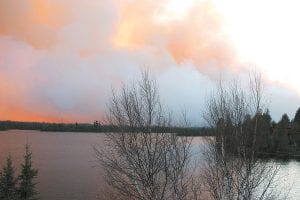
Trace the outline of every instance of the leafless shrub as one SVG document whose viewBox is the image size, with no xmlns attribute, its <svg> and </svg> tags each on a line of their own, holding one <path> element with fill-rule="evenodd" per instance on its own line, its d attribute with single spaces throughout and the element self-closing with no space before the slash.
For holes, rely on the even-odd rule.
<svg viewBox="0 0 300 200">
<path fill-rule="evenodd" d="M 279 167 L 270 161 L 266 162 L 266 160 L 262 159 L 263 155 L 259 148 L 264 133 L 260 128 L 260 123 L 262 123 L 262 104 L 263 94 L 261 77 L 259 73 L 254 73 L 250 79 L 250 91 L 247 92 L 236 83 L 226 88 L 221 82 L 216 93 L 212 95 L 207 105 L 207 111 L 203 116 L 213 130 L 216 136 L 208 141 L 207 147 L 205 151 L 205 165 L 203 173 L 203 179 L 206 184 L 206 188 L 211 198 L 218 200 L 236 200 L 241 199 L 245 200 L 256 199 L 274 199 L 275 190 L 273 186 Z M 276 195 L 276 200 L 280 197 Z"/>
<path fill-rule="evenodd" d="M 121 128 L 119 133 L 110 133 L 106 135 L 106 145 L 103 147 L 95 147 L 96 155 L 102 166 L 106 175 L 106 181 L 122 199 L 140 199 L 147 200 L 176 199 L 181 200 L 186 199 L 190 199 L 191 190 L 190 186 L 191 182 L 188 164 L 190 159 L 191 138 L 183 137 L 176 137 L 176 135 L 168 133 L 155 133 L 151 130 L 158 127 L 162 130 L 164 126 L 168 126 L 171 120 L 168 116 L 165 116 L 159 96 L 158 89 L 154 80 L 150 78 L 149 73 L 143 71 L 141 81 L 131 87 L 124 85 L 121 90 L 120 94 L 113 93 L 109 109 L 108 116 L 109 123 Z"/>
</svg>

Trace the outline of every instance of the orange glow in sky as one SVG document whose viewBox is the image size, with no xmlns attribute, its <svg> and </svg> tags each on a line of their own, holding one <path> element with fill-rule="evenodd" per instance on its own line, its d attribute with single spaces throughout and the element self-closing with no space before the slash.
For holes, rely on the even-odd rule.
<svg viewBox="0 0 300 200">
<path fill-rule="evenodd" d="M 300 2 L 296 0 L 227 0 L 105 0 L 101 1 L 95 0 L 84 1 L 75 0 L 0 0 L 0 119 L 32 121 L 91 121 L 103 115 L 108 94 L 107 89 L 117 81 L 128 78 L 123 74 L 136 72 L 137 66 L 150 65 L 157 69 L 164 70 L 167 66 L 180 67 L 189 62 L 200 74 L 211 77 L 217 77 L 221 71 L 237 71 L 254 66 L 262 70 L 266 79 L 271 83 L 281 84 L 294 92 L 300 97 L 300 60 L 298 54 L 300 50 L 300 26 L 298 26 Z"/>
</svg>

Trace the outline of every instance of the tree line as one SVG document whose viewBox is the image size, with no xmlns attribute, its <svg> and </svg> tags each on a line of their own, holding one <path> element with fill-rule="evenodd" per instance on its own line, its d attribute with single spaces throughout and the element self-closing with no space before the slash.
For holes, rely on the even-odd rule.
<svg viewBox="0 0 300 200">
<path fill-rule="evenodd" d="M 293 120 L 290 120 L 287 114 L 283 114 L 281 118 L 277 123 L 273 121 L 269 113 L 269 110 L 263 111 L 258 111 L 255 116 L 251 117 L 251 115 L 246 115 L 244 120 L 242 124 L 238 125 L 244 128 L 244 130 L 249 132 L 249 136 L 250 138 L 257 120 L 257 125 L 260 132 L 257 136 L 257 140 L 256 147 L 261 154 L 261 157 L 271 157 L 286 158 L 290 157 L 295 158 L 300 155 L 300 107 L 297 111 Z M 233 145 L 235 142 L 232 136 L 231 132 L 236 125 L 233 123 L 231 117 L 225 116 L 227 117 L 222 118 L 216 123 L 216 127 L 226 129 L 225 133 L 229 136 L 227 138 L 226 136 L 225 147 L 234 152 Z M 213 135 L 217 135 L 216 129 L 211 129 L 214 130 Z M 250 139 L 247 140 L 250 141 Z"/>
<path fill-rule="evenodd" d="M 99 121 L 95 121 L 94 123 L 55 123 L 27 122 L 5 121 L 0 121 L 0 131 L 11 130 L 15 129 L 22 130 L 36 130 L 40 131 L 59 132 L 93 132 L 98 133 L 115 132 L 119 132 L 125 129 L 130 130 L 129 126 L 120 127 L 112 124 L 104 124 Z M 172 126 L 166 124 L 165 127 L 157 126 L 153 126 L 152 129 L 153 132 L 162 133 L 175 133 L 179 135 L 200 136 L 206 136 L 213 135 L 209 128 L 205 127 L 188 127 Z"/>
<path fill-rule="evenodd" d="M 291 156 L 296 155 L 300 155 L 300 107 L 296 112 L 294 118 L 290 120 L 287 114 L 283 114 L 279 122 L 278 123 L 272 122 L 271 125 L 271 131 L 272 151 L 275 152 L 285 152 L 286 154 Z"/>
</svg>

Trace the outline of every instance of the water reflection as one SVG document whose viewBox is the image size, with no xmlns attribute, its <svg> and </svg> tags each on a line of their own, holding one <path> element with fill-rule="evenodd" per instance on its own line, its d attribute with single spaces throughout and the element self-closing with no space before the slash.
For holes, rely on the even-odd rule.
<svg viewBox="0 0 300 200">
<path fill-rule="evenodd" d="M 66 200 L 97 199 L 101 199 L 101 173 L 94 160 L 94 154 L 92 145 L 100 145 L 103 140 L 103 134 L 87 133 L 57 133 L 49 132 L 27 131 L 12 130 L 8 131 L 0 132 L 0 165 L 5 162 L 6 156 L 11 155 L 18 171 L 20 162 L 22 162 L 25 144 L 29 143 L 33 152 L 33 157 L 34 167 L 39 168 L 38 184 L 37 186 L 43 200 Z M 281 167 L 279 174 L 280 179 L 277 185 L 285 191 L 290 189 L 290 199 L 299 199 L 300 195 L 300 162 L 293 160 L 291 161 L 276 161 Z M 201 160 L 201 153 L 196 153 L 196 149 L 201 149 L 205 144 L 204 140 L 199 137 L 193 141 L 193 154 Z"/>
<path fill-rule="evenodd" d="M 300 199 L 300 162 L 296 160 L 280 160 L 282 161 L 277 161 L 278 165 L 280 165 L 280 170 L 278 176 L 279 174 L 278 187 L 282 190 L 289 193 L 289 198 L 287 199 Z"/>
<path fill-rule="evenodd" d="M 6 131 L 4 132 L 0 132 L 0 163 L 5 162 L 6 156 L 11 155 L 13 159 L 17 171 L 19 171 L 19 166 L 23 159 L 24 147 L 26 143 L 30 144 L 33 155 L 33 162 L 35 167 L 39 169 L 38 182 L 37 186 L 42 198 L 51 200 L 56 199 L 58 200 L 62 199 L 66 200 L 71 199 L 96 199 L 97 195 L 99 195 L 99 189 L 101 186 L 101 177 L 99 174 L 99 168 L 95 168 L 92 145 L 101 141 L 102 135 L 97 134 L 77 133 L 51 133 L 31 131 Z"/>
</svg>

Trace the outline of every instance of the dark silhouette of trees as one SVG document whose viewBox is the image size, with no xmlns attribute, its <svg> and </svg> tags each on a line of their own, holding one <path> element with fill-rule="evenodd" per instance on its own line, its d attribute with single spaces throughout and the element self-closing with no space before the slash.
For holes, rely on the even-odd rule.
<svg viewBox="0 0 300 200">
<path fill-rule="evenodd" d="M 37 177 L 38 171 L 37 169 L 33 168 L 32 163 L 32 159 L 31 161 L 32 155 L 32 151 L 31 153 L 28 143 L 25 148 L 24 161 L 22 165 L 21 166 L 21 173 L 19 177 L 19 182 L 20 180 L 18 191 L 20 199 L 25 200 L 34 200 L 38 199 L 38 193 L 35 186 L 36 186 L 36 184 L 34 180 Z"/>
<path fill-rule="evenodd" d="M 258 152 L 265 152 L 269 151 L 272 147 L 272 132 L 271 128 L 272 124 L 272 120 L 268 110 L 265 111 L 267 112 L 261 113 L 262 112 L 257 113 L 257 116 L 256 116 L 258 119 L 257 123 L 258 123 L 257 127 L 259 131 L 257 143 L 258 148 Z"/>
<path fill-rule="evenodd" d="M 283 114 L 281 119 L 277 124 L 277 125 L 276 129 L 274 133 L 274 139 L 275 149 L 276 151 L 287 152 L 289 147 L 290 142 L 291 143 L 290 139 L 291 140 L 290 136 L 288 132 L 288 129 L 290 125 L 290 120 L 287 114 Z"/>
<path fill-rule="evenodd" d="M 299 150 L 300 144 L 300 107 L 296 112 L 295 116 L 293 120 L 293 124 L 291 134 L 292 132 L 291 139 L 292 137 L 292 142 L 293 142 L 296 148 L 296 150 Z"/>
<path fill-rule="evenodd" d="M 34 179 L 36 178 L 38 171 L 32 167 L 32 163 L 31 159 L 32 155 L 28 143 L 25 148 L 24 162 L 21 166 L 21 174 L 17 177 L 15 177 L 15 173 L 11 157 L 7 157 L 6 163 L 2 168 L 0 175 L 0 200 L 34 200 L 38 199 L 38 192 L 36 191 Z"/>
<path fill-rule="evenodd" d="M 15 200 L 19 199 L 17 193 L 17 180 L 15 177 L 15 173 L 12 162 L 11 157 L 7 157 L 5 166 L 3 166 L 0 176 L 0 199 L 3 200 Z"/>
<path fill-rule="evenodd" d="M 295 122 L 293 123 L 300 124 L 300 107 L 296 112 L 295 116 L 293 121 Z"/>
<path fill-rule="evenodd" d="M 260 74 L 252 74 L 250 81 L 250 91 L 246 91 L 237 84 L 233 84 L 227 88 L 221 82 L 218 89 L 211 97 L 207 104 L 207 110 L 204 114 L 205 119 L 215 134 L 215 138 L 209 138 L 207 147 L 204 153 L 205 161 L 204 165 L 203 178 L 208 191 L 209 198 L 217 200 L 236 200 L 267 199 L 274 198 L 276 194 L 273 190 L 274 181 L 278 171 L 278 167 L 275 163 L 269 162 L 264 162 L 261 158 L 265 155 L 262 151 L 265 147 L 265 143 L 270 136 L 270 130 L 271 120 L 268 111 L 262 113 L 263 95 L 262 83 Z"/>
</svg>

